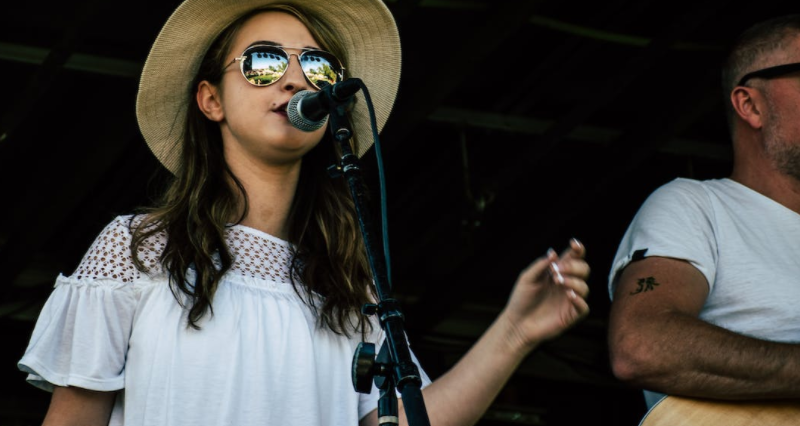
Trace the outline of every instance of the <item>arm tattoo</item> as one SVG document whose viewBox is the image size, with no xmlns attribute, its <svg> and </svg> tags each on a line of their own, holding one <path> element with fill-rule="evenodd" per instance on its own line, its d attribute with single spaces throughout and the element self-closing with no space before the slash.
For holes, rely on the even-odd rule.
<svg viewBox="0 0 800 426">
<path fill-rule="evenodd" d="M 629 293 L 632 295 L 638 294 L 644 292 L 654 290 L 659 284 L 654 277 L 648 277 L 646 278 L 639 278 L 637 281 L 637 286 L 638 286 L 636 290 Z"/>
</svg>

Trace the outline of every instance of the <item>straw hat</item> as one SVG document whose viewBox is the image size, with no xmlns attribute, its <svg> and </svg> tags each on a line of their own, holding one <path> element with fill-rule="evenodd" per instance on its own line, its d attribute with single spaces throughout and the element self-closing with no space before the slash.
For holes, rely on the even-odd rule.
<svg viewBox="0 0 800 426">
<path fill-rule="evenodd" d="M 374 108 L 378 130 L 383 129 L 395 100 L 400 79 L 401 53 L 398 31 L 392 15 L 382 0 L 185 0 L 175 10 L 161 30 L 152 47 L 143 68 L 137 98 L 136 112 L 140 129 L 149 147 L 162 164 L 173 173 L 177 170 L 181 153 L 181 145 L 192 79 L 185 76 L 195 76 L 201 61 L 213 40 L 232 22 L 253 9 L 274 4 L 295 5 L 315 14 L 330 25 L 340 38 L 344 49 L 348 76 L 360 78 L 368 89 Z M 354 148 L 360 158 L 373 143 L 368 108 L 360 90 L 356 97 L 361 97 L 350 115 L 356 140 L 359 145 Z"/>
</svg>

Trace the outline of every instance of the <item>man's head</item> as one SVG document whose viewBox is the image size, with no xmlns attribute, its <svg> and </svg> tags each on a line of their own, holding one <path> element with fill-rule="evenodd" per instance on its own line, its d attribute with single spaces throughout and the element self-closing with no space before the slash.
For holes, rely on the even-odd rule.
<svg viewBox="0 0 800 426">
<path fill-rule="evenodd" d="M 751 161 L 754 155 L 765 158 L 777 170 L 800 181 L 800 14 L 779 17 L 758 23 L 747 30 L 735 41 L 723 68 L 722 83 L 726 99 L 728 121 L 734 141 L 734 147 L 738 152 L 737 161 L 745 160 Z"/>
<path fill-rule="evenodd" d="M 740 82 L 747 84 L 752 78 L 742 81 L 747 74 L 773 66 L 791 63 L 786 56 L 791 54 L 792 44 L 800 33 L 800 14 L 777 17 L 757 23 L 741 33 L 731 46 L 722 68 L 722 90 L 730 117 L 735 113 L 728 100 L 731 93 Z M 787 62 L 778 62 L 785 59 Z"/>
</svg>

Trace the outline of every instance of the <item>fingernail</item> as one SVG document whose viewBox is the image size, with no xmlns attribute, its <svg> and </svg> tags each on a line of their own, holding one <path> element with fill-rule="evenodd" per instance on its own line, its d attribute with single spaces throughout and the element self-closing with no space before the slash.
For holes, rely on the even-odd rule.
<svg viewBox="0 0 800 426">
<path fill-rule="evenodd" d="M 577 296 L 574 290 L 570 289 L 568 293 L 570 298 L 575 299 Z"/>
<path fill-rule="evenodd" d="M 551 262 L 551 266 L 555 275 L 555 281 L 561 284 L 564 284 L 564 279 L 560 272 L 560 270 L 556 262 Z"/>
</svg>

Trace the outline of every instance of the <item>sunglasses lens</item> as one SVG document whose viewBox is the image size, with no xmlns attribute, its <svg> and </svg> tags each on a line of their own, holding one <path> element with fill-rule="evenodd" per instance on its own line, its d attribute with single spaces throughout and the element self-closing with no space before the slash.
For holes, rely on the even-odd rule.
<svg viewBox="0 0 800 426">
<path fill-rule="evenodd" d="M 289 61 L 284 52 L 278 49 L 267 46 L 259 46 L 249 50 L 244 53 L 246 57 L 242 63 L 242 70 L 246 79 L 252 84 L 259 86 L 265 86 L 273 83 L 282 77 L 288 66 Z"/>
<path fill-rule="evenodd" d="M 301 55 L 300 62 L 304 73 L 312 84 L 319 88 L 329 84 L 333 84 L 339 81 L 339 76 L 342 70 L 337 59 L 332 55 L 326 52 L 312 51 L 308 51 Z"/>
</svg>

